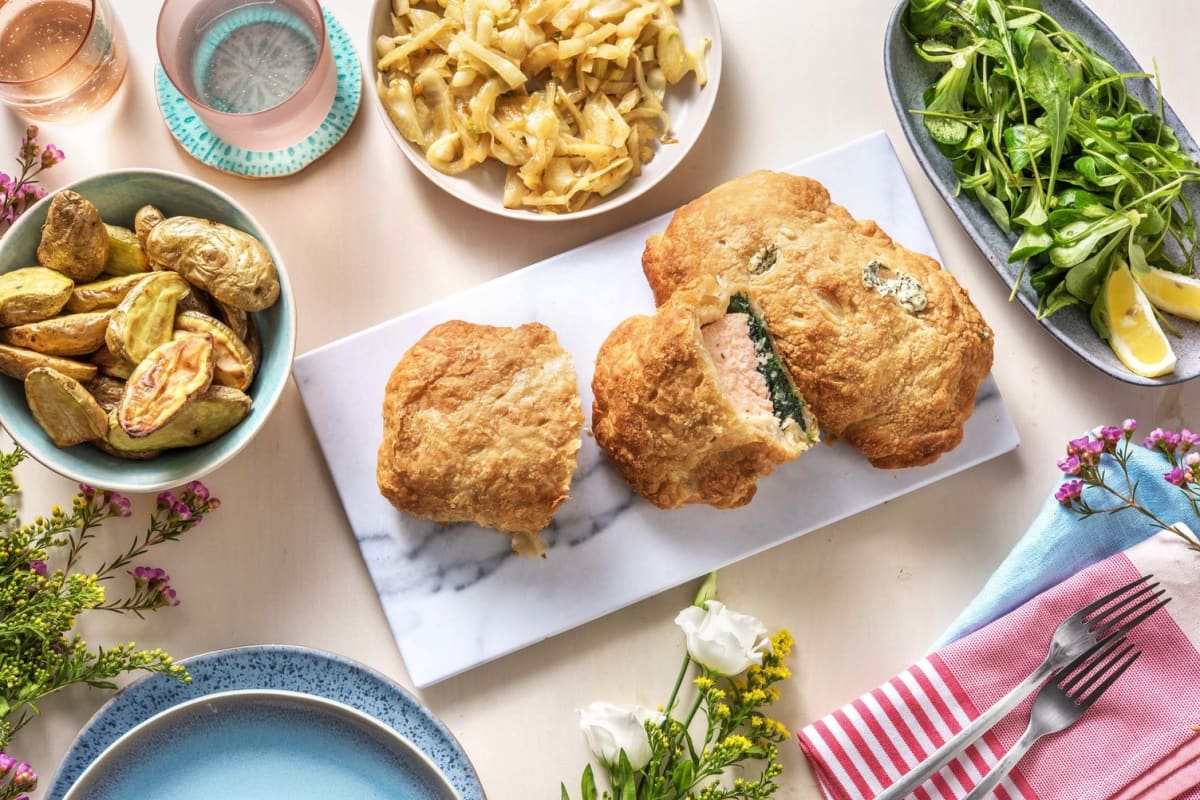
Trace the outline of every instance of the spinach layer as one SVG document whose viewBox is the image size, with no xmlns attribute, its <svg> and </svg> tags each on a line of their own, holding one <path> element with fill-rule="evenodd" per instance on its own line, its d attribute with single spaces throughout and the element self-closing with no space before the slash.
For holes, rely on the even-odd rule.
<svg viewBox="0 0 1200 800">
<path fill-rule="evenodd" d="M 736 294 L 730 297 L 727 313 L 740 313 L 748 316 L 749 335 L 758 356 L 758 369 L 766 381 L 769 395 L 777 418 L 794 420 L 802 430 L 807 430 L 803 414 L 804 404 L 793 388 L 770 340 L 764 321 L 752 311 L 747 297 L 742 294 Z"/>
</svg>

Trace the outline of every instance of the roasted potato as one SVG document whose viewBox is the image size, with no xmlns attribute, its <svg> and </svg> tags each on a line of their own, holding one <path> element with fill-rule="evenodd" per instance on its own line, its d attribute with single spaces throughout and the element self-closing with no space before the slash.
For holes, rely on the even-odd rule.
<svg viewBox="0 0 1200 800">
<path fill-rule="evenodd" d="M 91 363 L 95 365 L 101 375 L 123 381 L 127 380 L 132 373 L 135 365 L 126 359 L 112 352 L 106 345 L 92 354 Z"/>
<path fill-rule="evenodd" d="M 107 414 L 94 397 L 76 380 L 52 368 L 41 367 L 31 370 L 25 378 L 24 385 L 27 402 L 34 417 L 56 446 L 63 448 L 102 438 L 107 434 L 108 424 Z"/>
<path fill-rule="evenodd" d="M 0 372 L 23 381 L 31 370 L 41 367 L 50 367 L 81 382 L 90 380 L 97 375 L 97 366 L 78 361 L 40 353 L 23 348 L 0 344 Z"/>
<path fill-rule="evenodd" d="M 14 346 L 27 348 L 45 354 L 64 356 L 76 356 L 90 353 L 104 346 L 107 329 L 112 310 L 56 316 L 46 320 L 0 329 L 0 342 Z"/>
<path fill-rule="evenodd" d="M 131 274 L 75 285 L 63 309 L 68 312 L 76 313 L 115 308 L 131 289 L 147 277 L 145 274 Z"/>
<path fill-rule="evenodd" d="M 37 249 L 38 262 L 43 266 L 56 270 L 76 281 L 93 281 L 103 270 L 108 256 L 109 236 L 98 210 L 87 200 L 75 192 L 64 190 L 56 194 L 52 200 L 41 233 L 41 240 Z"/>
<path fill-rule="evenodd" d="M 190 334 L 157 347 L 135 367 L 126 384 L 123 396 L 117 408 L 117 420 L 123 431 L 131 438 L 142 438 L 161 428 L 178 414 L 187 403 L 210 386 L 213 380 L 214 360 L 213 338 L 206 333 Z"/>
<path fill-rule="evenodd" d="M 110 412 L 108 420 L 109 427 L 105 445 L 113 451 L 126 454 L 200 445 L 212 441 L 237 425 L 249 414 L 252 406 L 251 398 L 240 390 L 214 385 L 186 404 L 172 420 L 158 430 L 142 438 L 131 438 L 121 427 L 117 419 L 117 411 Z"/>
<path fill-rule="evenodd" d="M 228 386 L 245 391 L 253 381 L 256 364 L 252 353 L 242 340 L 228 327 L 214 318 L 195 312 L 187 311 L 177 315 L 175 321 L 175 336 L 203 333 L 210 335 L 214 343 L 214 369 L 213 382 L 220 385 Z"/>
<path fill-rule="evenodd" d="M 190 291 L 187 282 L 174 272 L 162 272 L 150 275 L 128 292 L 112 313 L 106 335 L 107 348 L 114 354 L 136 365 L 157 347 L 171 340 L 178 302 Z"/>
<path fill-rule="evenodd" d="M 122 227 L 106 224 L 105 226 L 109 241 L 107 257 L 102 272 L 112 276 L 121 276 L 146 272 L 150 271 L 149 261 L 137 236 L 133 231 Z"/>
<path fill-rule="evenodd" d="M 270 307 L 278 298 L 280 287 L 277 271 L 266 248 L 254 237 L 226 225 L 194 217 L 178 216 L 169 218 L 153 227 L 147 238 L 147 252 L 154 267 L 176 271 L 190 282 L 205 290 L 217 301 L 245 311 L 258 311 Z"/>
<path fill-rule="evenodd" d="M 124 394 L 125 386 L 125 381 L 103 375 L 99 375 L 84 384 L 84 388 L 88 391 L 99 404 L 106 414 L 116 408 Z"/>
<path fill-rule="evenodd" d="M 137 211 L 134 218 L 134 227 L 135 233 L 143 250 L 146 250 L 148 233 L 159 223 L 165 219 L 165 215 L 156 207 L 152 205 L 145 205 Z"/>
<path fill-rule="evenodd" d="M 249 315 L 244 311 L 219 302 L 215 302 L 216 314 L 210 314 L 226 324 L 242 341 L 247 341 L 250 327 Z"/>
<path fill-rule="evenodd" d="M 14 270 L 0 275 L 0 325 L 14 325 L 43 320 L 57 314 L 67 302 L 71 294 L 74 281 L 57 271 L 43 267 L 27 267 Z"/>
</svg>

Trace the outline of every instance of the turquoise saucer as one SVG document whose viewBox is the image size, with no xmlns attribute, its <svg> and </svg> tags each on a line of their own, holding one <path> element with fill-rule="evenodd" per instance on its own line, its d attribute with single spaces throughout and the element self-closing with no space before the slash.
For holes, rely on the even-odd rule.
<svg viewBox="0 0 1200 800">
<path fill-rule="evenodd" d="M 236 176 L 251 178 L 283 177 L 300 171 L 328 152 L 344 135 L 354 120 L 360 106 L 362 91 L 362 73 L 357 52 L 346 31 L 334 15 L 325 8 L 324 15 L 338 77 L 337 91 L 330 112 L 318 128 L 305 140 L 293 146 L 273 151 L 250 151 L 232 145 L 216 137 L 196 114 L 186 100 L 171 83 L 160 64 L 155 65 L 155 84 L 157 100 L 166 126 L 185 152 L 205 165 Z"/>
</svg>

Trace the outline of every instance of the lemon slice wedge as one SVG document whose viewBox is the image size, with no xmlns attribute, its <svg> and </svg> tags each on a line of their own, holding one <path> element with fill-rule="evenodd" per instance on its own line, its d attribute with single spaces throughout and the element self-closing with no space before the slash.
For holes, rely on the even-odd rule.
<svg viewBox="0 0 1200 800">
<path fill-rule="evenodd" d="M 1176 357 L 1155 317 L 1152 304 L 1134 279 L 1128 264 L 1122 261 L 1114 267 L 1105 284 L 1104 308 L 1107 314 L 1110 331 L 1110 345 L 1118 357 L 1132 372 L 1143 377 L 1156 377 L 1171 373 L 1176 365 Z"/>
<path fill-rule="evenodd" d="M 1154 306 L 1169 313 L 1191 320 L 1200 321 L 1200 279 L 1152 267 L 1146 274 L 1134 273 L 1134 279 Z"/>
</svg>

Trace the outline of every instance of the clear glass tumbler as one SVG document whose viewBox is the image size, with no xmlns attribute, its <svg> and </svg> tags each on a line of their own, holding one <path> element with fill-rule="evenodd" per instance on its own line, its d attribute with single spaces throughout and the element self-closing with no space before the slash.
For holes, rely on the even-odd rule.
<svg viewBox="0 0 1200 800">
<path fill-rule="evenodd" d="M 113 96 L 124 78 L 128 63 L 128 50 L 123 31 L 107 0 L 0 0 L 0 100 L 30 119 L 49 121 L 67 120 L 83 116 L 101 107 Z"/>
<path fill-rule="evenodd" d="M 246 150 L 267 151 L 282 149 L 302 141 L 318 128 L 332 107 L 337 87 L 337 74 L 321 9 L 316 0 L 165 0 L 158 19 L 157 44 L 159 59 L 168 78 L 217 138 Z"/>
</svg>

